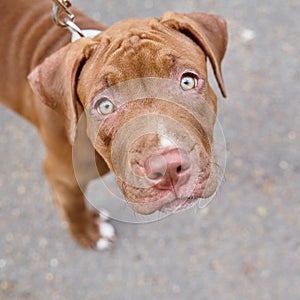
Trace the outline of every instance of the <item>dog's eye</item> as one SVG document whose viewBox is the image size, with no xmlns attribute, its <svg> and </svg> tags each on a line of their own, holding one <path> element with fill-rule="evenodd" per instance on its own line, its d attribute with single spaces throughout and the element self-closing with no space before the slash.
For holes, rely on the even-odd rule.
<svg viewBox="0 0 300 300">
<path fill-rule="evenodd" d="M 180 84 L 181 88 L 185 91 L 190 90 L 196 87 L 197 85 L 197 79 L 196 75 L 195 75 L 191 73 L 185 73 L 187 74 L 183 74 L 182 78 L 181 76 L 181 80 Z"/>
<path fill-rule="evenodd" d="M 112 114 L 110 113 L 114 112 L 114 104 L 107 98 L 102 98 L 96 102 L 96 108 L 98 112 L 99 113 L 105 115 Z"/>
</svg>

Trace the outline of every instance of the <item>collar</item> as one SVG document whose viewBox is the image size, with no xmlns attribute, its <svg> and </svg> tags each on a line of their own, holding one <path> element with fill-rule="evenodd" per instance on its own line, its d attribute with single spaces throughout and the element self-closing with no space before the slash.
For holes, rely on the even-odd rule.
<svg viewBox="0 0 300 300">
<path fill-rule="evenodd" d="M 92 38 L 100 33 L 101 33 L 101 31 L 92 29 L 83 29 L 85 30 L 81 30 L 81 32 L 83 36 L 83 37 L 87 37 Z M 71 42 L 75 42 L 77 40 L 82 37 L 79 33 L 68 28 L 71 33 L 72 33 Z"/>
</svg>

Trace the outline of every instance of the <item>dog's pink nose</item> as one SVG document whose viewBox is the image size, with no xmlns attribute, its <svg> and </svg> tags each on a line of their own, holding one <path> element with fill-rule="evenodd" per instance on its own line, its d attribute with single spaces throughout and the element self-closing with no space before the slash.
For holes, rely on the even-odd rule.
<svg viewBox="0 0 300 300">
<path fill-rule="evenodd" d="M 173 190 L 177 187 L 183 185 L 190 177 L 191 168 L 191 163 L 190 159 L 188 155 L 184 150 L 178 149 L 173 149 L 168 151 L 161 154 L 154 154 L 150 156 L 146 159 L 144 167 L 148 178 L 157 182 L 155 186 L 160 189 L 168 189 Z"/>
</svg>

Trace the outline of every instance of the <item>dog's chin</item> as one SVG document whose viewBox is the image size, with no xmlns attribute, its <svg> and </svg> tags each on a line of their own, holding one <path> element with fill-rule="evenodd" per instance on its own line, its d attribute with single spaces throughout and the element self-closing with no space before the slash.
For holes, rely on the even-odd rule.
<svg viewBox="0 0 300 300">
<path fill-rule="evenodd" d="M 152 199 L 152 201 L 148 201 L 146 202 L 142 200 L 140 201 L 135 200 L 135 202 L 128 201 L 132 209 L 137 213 L 144 215 L 149 215 L 159 211 L 159 212 L 168 214 L 180 212 L 187 210 L 193 207 L 200 199 L 209 198 L 214 195 L 215 191 L 208 192 L 210 193 L 204 192 L 198 193 L 184 197 L 185 196 L 177 197 L 172 193 L 170 192 L 163 197 L 159 199 Z"/>
<path fill-rule="evenodd" d="M 185 198 L 187 199 L 181 198 L 175 198 L 175 199 L 163 205 L 159 210 L 160 212 L 167 213 L 174 213 L 179 212 L 192 208 L 197 202 L 199 198 Z"/>
<path fill-rule="evenodd" d="M 174 213 L 189 209 L 195 205 L 199 199 L 206 199 L 211 197 L 215 194 L 218 184 L 215 176 L 210 176 L 209 178 L 195 185 L 191 182 L 183 186 L 176 192 L 168 190 L 164 190 L 153 187 L 144 189 L 139 189 L 125 184 L 121 181 L 117 181 L 123 192 L 126 198 L 128 203 L 135 212 L 144 215 L 149 215 L 158 211 L 164 213 Z"/>
<path fill-rule="evenodd" d="M 129 203 L 134 211 L 137 213 L 144 215 L 149 215 L 154 213 L 158 211 L 162 213 L 171 214 L 169 213 L 174 213 L 186 210 L 194 206 L 201 197 L 196 198 L 194 197 L 180 197 L 182 198 L 171 197 L 173 198 L 167 197 L 167 199 L 162 199 L 151 202 L 143 203 L 141 202 Z"/>
</svg>

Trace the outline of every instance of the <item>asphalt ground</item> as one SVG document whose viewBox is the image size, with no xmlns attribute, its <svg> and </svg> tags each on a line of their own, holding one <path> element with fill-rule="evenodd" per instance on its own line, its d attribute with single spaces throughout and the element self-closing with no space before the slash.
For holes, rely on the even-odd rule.
<svg viewBox="0 0 300 300">
<path fill-rule="evenodd" d="M 161 16 L 164 11 L 192 12 L 199 11 L 219 14 L 227 20 L 230 37 L 228 50 L 223 65 L 223 70 L 229 99 L 223 100 L 219 92 L 219 119 L 225 135 L 227 146 L 227 163 L 225 179 L 215 200 L 205 209 L 195 208 L 149 224 L 131 224 L 113 221 L 119 237 L 112 251 L 101 253 L 83 250 L 73 242 L 53 206 L 51 193 L 41 169 L 45 151 L 34 128 L 28 123 L 5 108 L 0 108 L 0 299 L 145 299 L 278 299 L 293 300 L 300 299 L 300 175 L 300 118 L 299 114 L 300 26 L 299 22 L 300 4 L 298 0 L 227 1 L 207 0 L 199 1 L 187 0 L 179 1 L 133 0 L 89 1 L 77 0 L 72 3 L 104 24 L 109 25 L 121 19 L 132 17 Z M 96 197 L 98 192 L 96 187 L 90 191 Z"/>
</svg>

